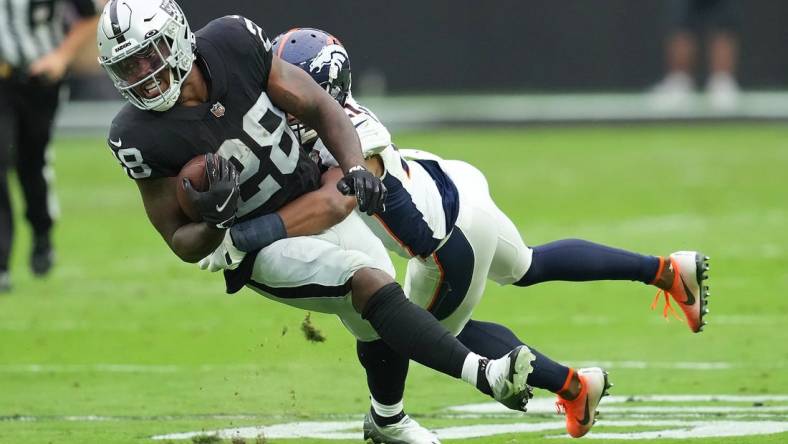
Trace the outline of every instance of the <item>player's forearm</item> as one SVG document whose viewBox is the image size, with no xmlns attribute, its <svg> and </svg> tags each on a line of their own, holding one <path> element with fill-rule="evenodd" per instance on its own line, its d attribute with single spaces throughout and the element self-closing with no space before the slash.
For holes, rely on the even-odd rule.
<svg viewBox="0 0 788 444">
<path fill-rule="evenodd" d="M 335 168 L 323 175 L 323 185 L 319 190 L 308 193 L 287 204 L 275 213 L 268 214 L 236 224 L 231 229 L 231 236 L 235 247 L 244 252 L 249 252 L 264 248 L 277 241 L 289 237 L 308 236 L 320 233 L 344 220 L 357 204 L 355 198 L 341 195 L 336 188 L 336 183 L 342 176 L 341 170 Z"/>
<path fill-rule="evenodd" d="M 69 64 L 74 59 L 78 51 L 93 38 L 95 38 L 98 20 L 98 16 L 81 19 L 72 24 L 69 32 L 56 50 L 62 54 Z"/>
<path fill-rule="evenodd" d="M 267 86 L 267 93 L 274 105 L 287 112 L 309 127 L 315 129 L 323 142 L 345 172 L 355 166 L 363 165 L 363 158 L 360 141 L 353 125 L 340 105 L 308 75 L 300 69 L 274 56 L 273 58 Z"/>
<path fill-rule="evenodd" d="M 306 194 L 280 209 L 278 213 L 284 223 L 288 237 L 306 236 L 320 233 L 344 220 L 352 211 L 356 204 L 355 198 L 344 196 L 337 191 L 336 184 L 338 177 L 326 182 L 325 180 L 321 189 Z"/>
<path fill-rule="evenodd" d="M 191 263 L 195 263 L 212 253 L 223 241 L 225 234 L 225 230 L 221 230 L 204 223 L 189 223 L 178 228 L 172 235 L 168 243 L 173 252 L 183 261 Z"/>
<path fill-rule="evenodd" d="M 344 220 L 353 209 L 355 205 L 355 198 L 342 196 L 336 189 L 336 180 L 331 185 L 325 186 L 319 190 L 305 194 L 274 213 L 268 214 L 236 224 L 231 229 L 231 236 L 235 247 L 244 252 L 249 252 L 261 249 L 279 240 L 291 237 L 306 236 L 318 234 Z"/>
</svg>

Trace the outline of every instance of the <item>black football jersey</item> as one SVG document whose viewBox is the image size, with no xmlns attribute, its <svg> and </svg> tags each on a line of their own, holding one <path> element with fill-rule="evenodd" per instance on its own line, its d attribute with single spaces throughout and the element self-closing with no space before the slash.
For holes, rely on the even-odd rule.
<svg viewBox="0 0 788 444">
<path fill-rule="evenodd" d="M 108 145 L 131 179 L 140 180 L 176 176 L 187 162 L 199 154 L 216 153 L 232 162 L 240 173 L 240 198 L 236 215 L 241 221 L 275 211 L 287 202 L 307 192 L 318 188 L 320 180 L 318 168 L 301 147 L 288 125 L 285 113 L 272 104 L 266 93 L 267 84 L 272 61 L 271 45 L 261 28 L 248 19 L 238 16 L 228 16 L 214 20 L 196 33 L 197 66 L 209 83 L 210 98 L 207 103 L 192 107 L 177 105 L 165 112 L 143 111 L 127 103 L 111 123 Z"/>
</svg>

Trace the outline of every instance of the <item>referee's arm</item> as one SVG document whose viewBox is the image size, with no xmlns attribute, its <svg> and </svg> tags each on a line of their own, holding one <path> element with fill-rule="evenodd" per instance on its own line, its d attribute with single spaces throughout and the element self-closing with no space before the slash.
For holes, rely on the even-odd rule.
<svg viewBox="0 0 788 444">
<path fill-rule="evenodd" d="M 71 24 L 69 31 L 59 46 L 32 63 L 29 68 L 29 75 L 34 76 L 43 76 L 52 81 L 59 81 L 64 75 L 68 67 L 75 57 L 79 49 L 89 41 L 95 38 L 99 15 L 92 0 L 72 0 L 81 18 Z"/>
</svg>

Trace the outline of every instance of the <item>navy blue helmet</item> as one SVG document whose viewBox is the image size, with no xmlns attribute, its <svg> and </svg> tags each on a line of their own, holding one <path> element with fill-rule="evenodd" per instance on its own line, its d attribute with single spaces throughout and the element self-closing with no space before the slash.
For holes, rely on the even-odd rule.
<svg viewBox="0 0 788 444">
<path fill-rule="evenodd" d="M 351 86 L 351 71 L 349 57 L 341 42 L 334 36 L 324 31 L 313 28 L 294 28 L 276 37 L 273 42 L 273 52 L 282 59 L 301 68 L 343 106 L 350 92 Z"/>
</svg>

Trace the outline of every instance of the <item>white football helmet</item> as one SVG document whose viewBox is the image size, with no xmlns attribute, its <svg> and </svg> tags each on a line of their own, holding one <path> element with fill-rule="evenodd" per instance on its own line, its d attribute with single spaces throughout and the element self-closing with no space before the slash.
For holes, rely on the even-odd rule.
<svg viewBox="0 0 788 444">
<path fill-rule="evenodd" d="M 195 59 L 196 40 L 180 7 L 172 0 L 112 0 L 105 5 L 97 30 L 97 40 L 99 55 L 99 63 L 107 72 L 120 93 L 135 106 L 143 110 L 166 111 L 177 102 L 182 84 L 190 73 Z"/>
</svg>

